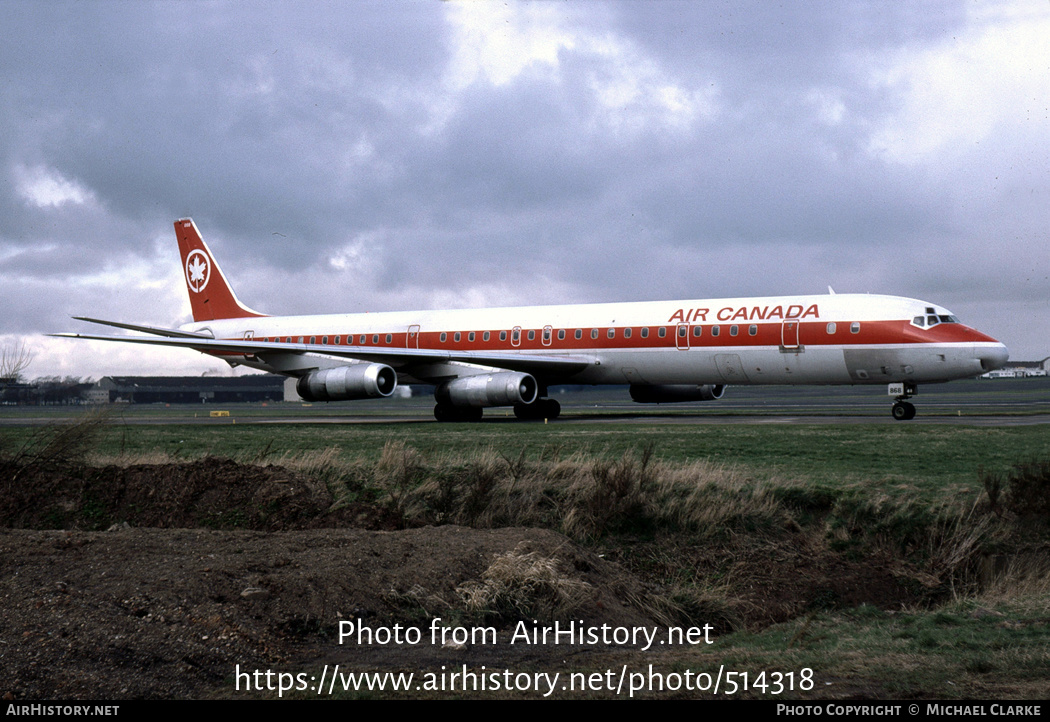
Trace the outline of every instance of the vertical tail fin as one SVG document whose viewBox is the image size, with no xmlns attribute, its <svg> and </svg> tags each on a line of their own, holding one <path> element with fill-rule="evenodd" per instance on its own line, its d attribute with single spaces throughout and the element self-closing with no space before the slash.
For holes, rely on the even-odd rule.
<svg viewBox="0 0 1050 722">
<path fill-rule="evenodd" d="M 247 308 L 239 301 L 205 243 L 192 219 L 184 218 L 174 223 L 194 320 L 199 322 L 230 318 L 255 317 L 264 315 Z"/>
</svg>

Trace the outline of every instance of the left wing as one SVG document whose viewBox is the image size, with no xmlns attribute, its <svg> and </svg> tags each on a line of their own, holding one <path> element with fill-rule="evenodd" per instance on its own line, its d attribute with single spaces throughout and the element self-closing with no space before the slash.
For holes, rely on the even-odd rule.
<svg viewBox="0 0 1050 722">
<path fill-rule="evenodd" d="M 88 317 L 73 317 L 74 319 L 104 325 L 163 336 L 181 338 L 213 338 L 206 334 L 177 330 L 130 324 L 126 323 L 96 319 Z M 66 334 L 50 334 L 54 336 L 69 336 Z"/>
<path fill-rule="evenodd" d="M 407 372 L 417 366 L 446 362 L 459 362 L 547 376 L 568 377 L 598 362 L 597 358 L 578 355 L 523 354 L 506 352 L 473 352 L 469 351 L 372 347 L 214 339 L 201 335 L 172 330 L 86 319 L 97 323 L 155 334 L 162 337 L 113 336 L 66 333 L 49 334 L 56 337 L 143 344 L 193 349 L 205 353 L 222 357 L 240 355 L 265 357 L 269 355 L 286 354 L 296 355 L 317 354 L 350 360 L 379 362 Z"/>
</svg>

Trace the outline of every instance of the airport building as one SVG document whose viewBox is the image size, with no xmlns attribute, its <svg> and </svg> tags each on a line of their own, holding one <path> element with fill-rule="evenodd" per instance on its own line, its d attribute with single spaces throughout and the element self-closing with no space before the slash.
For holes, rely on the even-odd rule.
<svg viewBox="0 0 1050 722">
<path fill-rule="evenodd" d="M 284 399 L 284 376 L 272 374 L 254 374 L 237 377 L 146 377 L 110 376 L 102 378 L 84 396 L 89 403 L 223 403 L 280 401 Z"/>
</svg>

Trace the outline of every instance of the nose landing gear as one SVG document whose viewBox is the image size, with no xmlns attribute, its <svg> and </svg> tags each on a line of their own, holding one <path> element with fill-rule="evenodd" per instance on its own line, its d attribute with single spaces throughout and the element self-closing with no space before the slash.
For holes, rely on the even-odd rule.
<svg viewBox="0 0 1050 722">
<path fill-rule="evenodd" d="M 894 419 L 899 420 L 908 420 L 913 419 L 916 414 L 916 410 L 914 405 L 906 401 L 897 401 L 893 406 L 891 412 Z"/>
<path fill-rule="evenodd" d="M 891 412 L 893 418 L 899 421 L 910 420 L 914 418 L 916 414 L 915 406 L 906 400 L 917 394 L 917 387 L 914 383 L 904 382 L 902 383 L 894 383 L 888 385 L 888 394 L 895 397 L 895 402 L 892 407 Z"/>
</svg>

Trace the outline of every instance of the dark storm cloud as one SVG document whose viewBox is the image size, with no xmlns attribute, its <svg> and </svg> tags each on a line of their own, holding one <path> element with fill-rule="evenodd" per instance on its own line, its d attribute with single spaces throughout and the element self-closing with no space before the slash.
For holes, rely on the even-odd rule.
<svg viewBox="0 0 1050 722">
<path fill-rule="evenodd" d="M 210 210 L 218 221 L 247 236 L 266 233 L 275 219 L 319 235 L 328 230 L 335 199 L 352 200 L 354 180 L 345 174 L 347 148 L 368 135 L 398 134 L 399 115 L 381 106 L 377 97 L 402 83 L 427 83 L 441 68 L 440 17 L 402 7 L 392 12 L 375 4 L 312 5 L 303 13 L 298 5 L 85 3 L 52 5 L 50 14 L 29 3 L 10 7 L 13 35 L 35 39 L 19 49 L 9 44 L 3 67 L 13 69 L 6 79 L 5 127 L 20 128 L 4 145 L 9 162 L 43 163 L 94 191 L 99 203 L 115 214 L 151 220 L 164 209 Z M 431 42 L 416 42 L 420 35 L 431 36 Z"/>
</svg>

